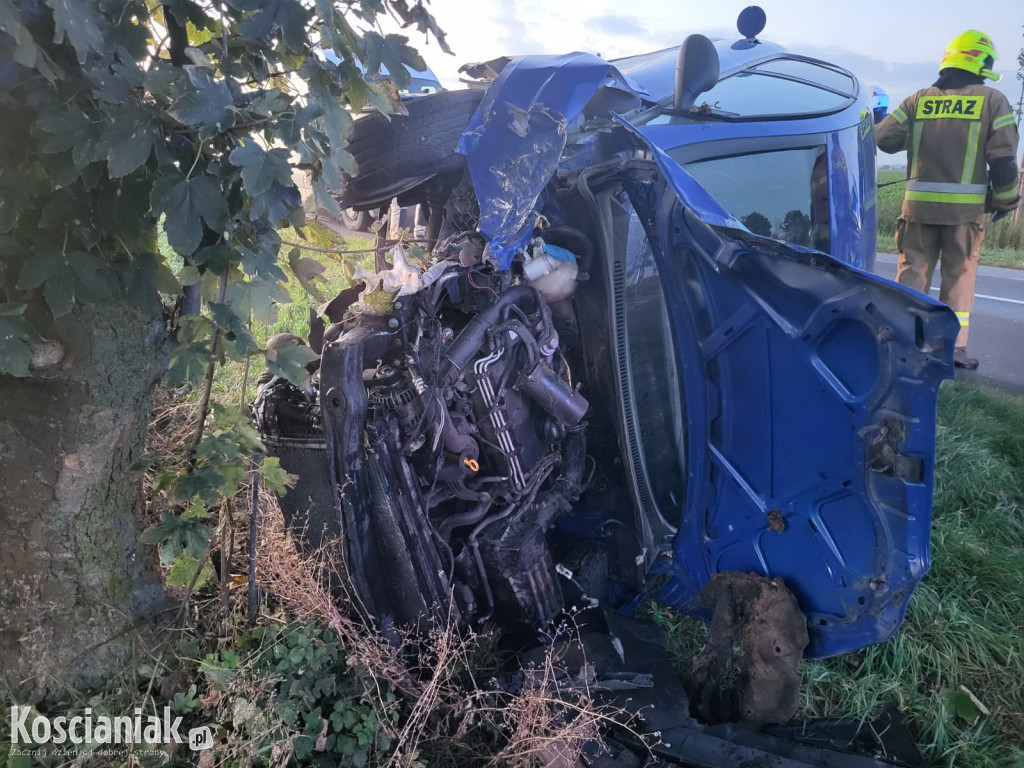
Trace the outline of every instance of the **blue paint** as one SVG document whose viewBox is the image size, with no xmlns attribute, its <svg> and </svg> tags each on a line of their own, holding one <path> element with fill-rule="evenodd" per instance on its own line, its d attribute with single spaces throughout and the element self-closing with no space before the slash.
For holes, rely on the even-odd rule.
<svg viewBox="0 0 1024 768">
<path fill-rule="evenodd" d="M 478 230 L 489 239 L 489 255 L 501 269 L 508 269 L 517 251 L 526 245 L 532 235 L 540 196 L 557 169 L 565 147 L 567 131 L 600 88 L 609 87 L 632 93 L 630 86 L 608 63 L 590 54 L 575 53 L 562 56 L 525 56 L 510 63 L 490 87 L 462 136 L 458 151 L 465 155 L 481 211 Z"/>
<path fill-rule="evenodd" d="M 672 510 L 679 533 L 650 571 L 670 577 L 656 594 L 665 603 L 700 616 L 695 596 L 715 572 L 740 569 L 784 578 L 810 619 L 810 656 L 821 657 L 853 650 L 889 638 L 902 622 L 911 593 L 928 568 L 937 391 L 941 379 L 951 377 L 956 318 L 945 305 L 873 275 L 876 221 L 873 131 L 868 95 L 846 72 L 824 64 L 828 108 L 818 114 L 704 119 L 692 114 L 660 124 L 653 121 L 672 92 L 677 48 L 609 63 L 588 54 L 524 57 L 509 64 L 489 89 L 460 141 L 481 209 L 479 229 L 489 239 L 488 256 L 504 270 L 531 238 L 547 185 L 559 170 L 579 170 L 602 159 L 584 121 L 602 117 L 601 131 L 624 130 L 657 164 L 676 205 L 663 206 L 657 198 L 633 202 L 646 222 L 657 221 L 657 233 L 648 232 L 664 290 L 686 416 L 686 491 L 682 509 Z M 820 148 L 828 183 L 829 255 L 752 234 L 668 153 L 683 147 L 756 140 L 805 141 Z M 771 44 L 717 42 L 722 79 L 781 58 L 785 51 Z M 785 521 L 783 533 L 769 526 L 769 513 Z"/>
</svg>

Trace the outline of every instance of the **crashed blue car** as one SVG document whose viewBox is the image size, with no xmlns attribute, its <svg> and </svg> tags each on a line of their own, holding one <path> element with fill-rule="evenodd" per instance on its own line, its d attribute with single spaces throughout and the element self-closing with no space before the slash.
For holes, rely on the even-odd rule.
<svg viewBox="0 0 1024 768">
<path fill-rule="evenodd" d="M 371 211 L 391 201 L 428 206 L 430 258 L 418 262 L 402 247 L 327 306 L 309 341 L 321 359 L 309 392 L 280 381 L 263 388 L 256 409 L 263 437 L 288 470 L 301 475 L 284 506 L 310 536 L 340 535 L 349 574 L 362 605 L 382 628 L 440 620 L 469 625 L 492 620 L 511 633 L 544 627 L 568 605 L 597 604 L 628 613 L 647 598 L 707 619 L 697 596 L 715 573 L 737 571 L 782 578 L 808 620 L 807 657 L 826 657 L 877 643 L 897 632 L 914 588 L 928 570 L 937 389 L 951 374 L 957 319 L 943 304 L 873 275 L 876 223 L 873 121 L 870 91 L 842 67 L 787 52 L 748 29 L 735 41 L 692 35 L 678 48 L 612 61 L 581 53 L 501 59 L 464 68 L 477 87 L 417 97 L 404 116 L 358 119 L 349 146 L 360 167 L 341 194 L 342 206 Z"/>
</svg>

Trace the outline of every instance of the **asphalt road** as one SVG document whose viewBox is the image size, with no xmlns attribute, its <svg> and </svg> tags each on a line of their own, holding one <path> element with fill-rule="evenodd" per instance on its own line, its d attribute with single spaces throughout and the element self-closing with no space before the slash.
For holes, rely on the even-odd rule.
<svg viewBox="0 0 1024 768">
<path fill-rule="evenodd" d="M 980 368 L 975 371 L 956 370 L 957 380 L 984 383 L 1017 394 L 1024 394 L 1024 271 L 984 266 L 980 265 L 976 285 L 975 301 L 971 317 L 969 353 L 980 360 Z M 879 253 L 876 262 L 876 273 L 889 279 L 895 279 L 897 255 Z M 930 294 L 937 299 L 939 287 L 939 277 L 937 269 Z"/>
</svg>

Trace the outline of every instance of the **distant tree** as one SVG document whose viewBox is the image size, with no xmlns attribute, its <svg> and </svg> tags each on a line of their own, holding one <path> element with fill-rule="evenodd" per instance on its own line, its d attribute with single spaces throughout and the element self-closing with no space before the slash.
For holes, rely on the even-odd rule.
<svg viewBox="0 0 1024 768">
<path fill-rule="evenodd" d="M 785 241 L 799 245 L 808 245 L 811 228 L 811 221 L 809 216 L 798 210 L 794 209 L 786 213 L 780 229 L 780 238 Z"/>
<path fill-rule="evenodd" d="M 772 227 L 771 223 L 767 217 L 760 213 L 755 211 L 741 218 L 741 223 L 749 229 L 753 233 L 769 237 L 772 236 Z"/>
</svg>

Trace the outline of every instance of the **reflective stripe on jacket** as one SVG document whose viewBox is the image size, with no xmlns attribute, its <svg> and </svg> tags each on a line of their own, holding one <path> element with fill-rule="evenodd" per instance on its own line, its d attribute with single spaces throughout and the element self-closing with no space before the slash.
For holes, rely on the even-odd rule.
<svg viewBox="0 0 1024 768">
<path fill-rule="evenodd" d="M 876 144 L 885 152 L 907 151 L 907 184 L 901 215 L 909 221 L 930 224 L 959 224 L 978 219 L 986 210 L 986 198 L 991 193 L 990 207 L 1005 208 L 1017 199 L 1016 183 L 1012 188 L 989 190 L 988 164 L 998 157 L 1016 157 L 1019 136 L 1010 105 L 1005 94 L 983 85 L 969 85 L 958 89 L 925 88 L 910 96 L 876 127 Z"/>
</svg>

